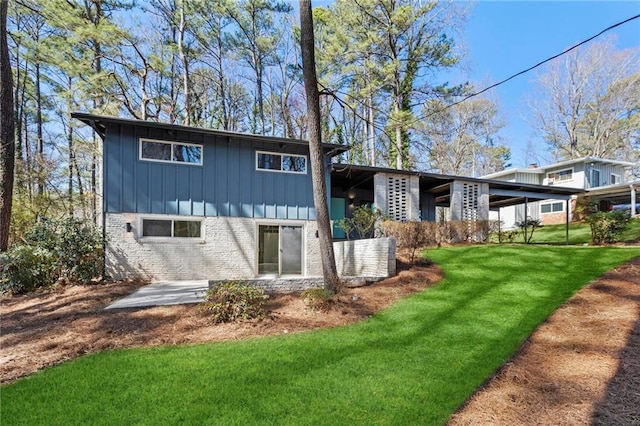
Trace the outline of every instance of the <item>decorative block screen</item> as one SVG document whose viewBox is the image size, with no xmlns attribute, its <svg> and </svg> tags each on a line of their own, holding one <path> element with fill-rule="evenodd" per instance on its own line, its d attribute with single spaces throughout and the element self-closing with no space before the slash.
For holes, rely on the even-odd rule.
<svg viewBox="0 0 640 426">
<path fill-rule="evenodd" d="M 479 184 L 463 183 L 462 200 L 462 219 L 466 221 L 476 221 L 478 218 L 479 188 Z"/>
<path fill-rule="evenodd" d="M 405 177 L 397 177 L 389 176 L 387 182 L 387 212 L 388 217 L 395 221 L 405 222 L 408 220 L 409 200 L 409 179 Z"/>
</svg>

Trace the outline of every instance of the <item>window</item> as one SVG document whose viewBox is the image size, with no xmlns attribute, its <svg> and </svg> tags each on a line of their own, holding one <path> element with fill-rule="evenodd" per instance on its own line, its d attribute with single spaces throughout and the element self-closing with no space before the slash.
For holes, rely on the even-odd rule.
<svg viewBox="0 0 640 426">
<path fill-rule="evenodd" d="M 620 175 L 611 173 L 610 182 L 612 185 L 619 184 L 621 183 L 621 179 Z"/>
<path fill-rule="evenodd" d="M 163 237 L 186 238 L 201 238 L 201 221 L 195 220 L 181 220 L 159 219 L 142 219 L 142 237 Z"/>
<path fill-rule="evenodd" d="M 165 162 L 194 164 L 197 165 L 202 165 L 202 146 L 193 144 L 170 142 L 145 139 L 140 139 L 140 159 L 144 160 Z"/>
<path fill-rule="evenodd" d="M 564 207 L 563 202 L 555 202 L 551 203 L 544 203 L 540 205 L 540 210 L 542 214 L 553 213 L 563 212 L 564 211 Z"/>
<path fill-rule="evenodd" d="M 306 165 L 307 161 L 307 157 L 302 155 L 288 154 L 282 154 L 256 151 L 256 169 L 267 171 L 277 171 L 291 173 L 306 174 L 307 170 Z"/>
<path fill-rule="evenodd" d="M 549 185 L 560 182 L 569 181 L 573 179 L 573 169 L 567 169 L 556 172 L 548 173 L 547 176 Z"/>
</svg>

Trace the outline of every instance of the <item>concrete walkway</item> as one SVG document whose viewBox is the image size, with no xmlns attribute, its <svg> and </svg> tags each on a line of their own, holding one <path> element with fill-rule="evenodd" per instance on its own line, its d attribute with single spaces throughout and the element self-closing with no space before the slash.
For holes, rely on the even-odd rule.
<svg viewBox="0 0 640 426">
<path fill-rule="evenodd" d="M 139 289 L 130 295 L 123 298 L 109 305 L 104 309 L 116 309 L 153 306 L 198 303 L 204 299 L 204 294 L 208 288 L 208 280 L 192 280 L 190 281 L 165 281 L 153 283 Z"/>
</svg>

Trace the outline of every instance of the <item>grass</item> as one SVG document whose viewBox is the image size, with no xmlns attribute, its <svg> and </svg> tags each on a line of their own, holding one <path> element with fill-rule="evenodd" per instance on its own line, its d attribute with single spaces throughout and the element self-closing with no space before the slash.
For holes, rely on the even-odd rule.
<svg viewBox="0 0 640 426">
<path fill-rule="evenodd" d="M 531 244 L 565 244 L 566 236 L 566 229 L 564 224 L 558 225 L 545 225 L 535 230 Z M 591 232 L 588 224 L 580 222 L 571 222 L 569 226 L 569 244 L 575 245 L 584 244 L 589 244 L 591 241 Z M 626 243 L 635 242 L 640 242 L 640 218 L 630 220 L 627 230 L 621 235 L 621 241 Z M 518 243 L 522 243 L 523 239 L 522 235 L 518 235 L 513 242 Z M 493 236 L 492 241 L 497 242 L 497 237 Z"/>
<path fill-rule="evenodd" d="M 362 323 L 339 328 L 285 336 L 217 344 L 108 351 L 84 357 L 38 373 L 1 388 L 1 416 L 3 424 L 215 424 L 220 425 L 249 424 L 342 425 L 365 424 L 444 424 L 466 398 L 512 355 L 538 324 L 591 279 L 640 253 L 637 248 L 613 248 L 492 245 L 444 248 L 427 251 L 427 256 L 444 267 L 445 277 L 437 286 L 413 295 Z"/>
</svg>

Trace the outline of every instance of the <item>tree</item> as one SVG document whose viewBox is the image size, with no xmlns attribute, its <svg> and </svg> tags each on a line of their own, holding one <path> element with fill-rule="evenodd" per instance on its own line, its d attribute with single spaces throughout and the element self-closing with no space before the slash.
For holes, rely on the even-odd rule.
<svg viewBox="0 0 640 426">
<path fill-rule="evenodd" d="M 426 117 L 417 129 L 417 133 L 424 137 L 423 145 L 427 154 L 428 168 L 442 173 L 469 176 L 479 176 L 494 172 L 505 168 L 510 157 L 510 149 L 504 145 L 496 143 L 496 134 L 504 125 L 497 119 L 497 106 L 487 98 L 473 98 L 448 108 L 442 100 L 432 100 L 426 103 L 423 112 Z"/>
<path fill-rule="evenodd" d="M 240 57 L 254 71 L 256 91 L 256 112 L 255 117 L 260 126 L 254 126 L 253 132 L 259 131 L 262 135 L 266 133 L 263 88 L 265 68 L 272 62 L 272 57 L 282 34 L 282 29 L 277 26 L 273 25 L 273 16 L 277 13 L 290 13 L 293 7 L 286 2 L 270 0 L 244 0 L 235 5 L 228 4 L 227 11 L 237 29 L 230 37 L 230 42 Z"/>
<path fill-rule="evenodd" d="M 0 252 L 6 251 L 8 247 L 8 240 L 10 227 L 13 197 L 14 170 L 15 154 L 15 131 L 13 91 L 13 78 L 9 55 L 7 35 L 7 22 L 8 0 L 0 0 L 0 7 Z"/>
<path fill-rule="evenodd" d="M 307 97 L 308 129 L 311 167 L 316 218 L 319 236 L 320 250 L 325 288 L 333 292 L 338 292 L 340 282 L 337 273 L 333 248 L 325 179 L 325 159 L 322 145 L 320 119 L 319 94 L 315 66 L 315 50 L 313 28 L 313 20 L 311 8 L 311 0 L 300 0 L 301 37 L 300 41 L 305 92 Z"/>
<path fill-rule="evenodd" d="M 358 98 L 357 102 L 363 106 L 362 119 L 368 124 L 365 139 L 370 147 L 375 146 L 372 136 L 374 115 L 385 121 L 377 128 L 384 128 L 388 139 L 389 165 L 399 169 L 412 167 L 411 149 L 412 141 L 410 132 L 415 126 L 414 107 L 433 97 L 457 91 L 461 88 L 447 89 L 445 85 L 432 84 L 427 77 L 438 70 L 456 65 L 458 58 L 453 49 L 454 41 L 447 33 L 452 23 L 463 15 L 457 6 L 430 2 L 425 3 L 406 0 L 338 0 L 331 9 L 334 18 L 326 21 L 335 25 L 331 29 L 337 35 L 327 40 L 338 45 L 326 50 L 334 56 L 340 66 L 352 67 L 349 72 L 343 74 L 353 90 L 349 95 Z M 376 159 L 370 155 L 371 163 Z"/>
<path fill-rule="evenodd" d="M 557 159 L 568 159 L 589 156 L 618 159 L 626 159 L 638 157 L 637 146 L 640 128 L 640 49 L 617 50 L 610 39 L 602 43 L 595 43 L 583 49 L 577 49 L 551 63 L 544 73 L 538 77 L 539 98 L 532 103 L 537 127 Z"/>
</svg>

